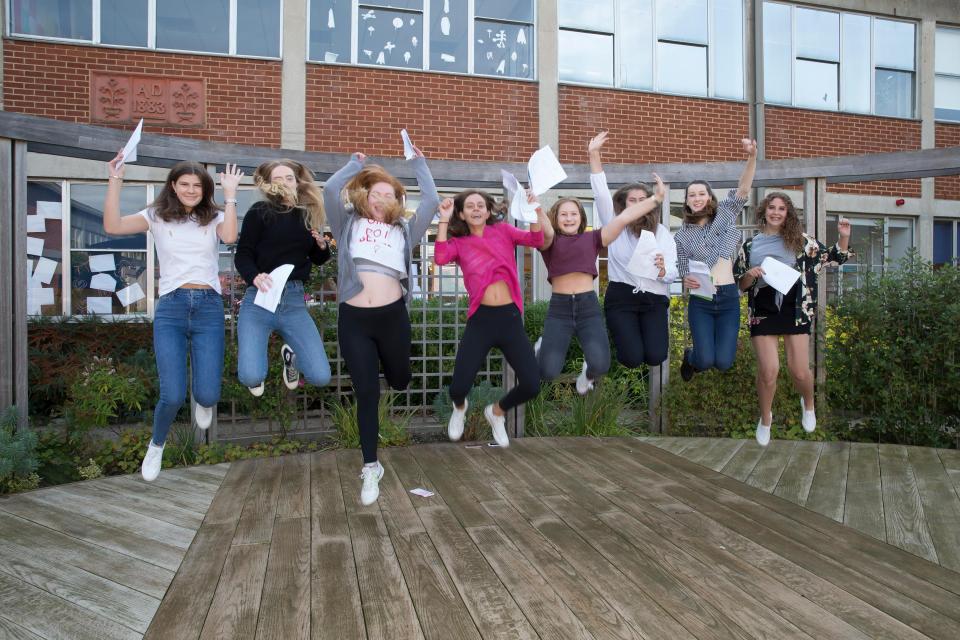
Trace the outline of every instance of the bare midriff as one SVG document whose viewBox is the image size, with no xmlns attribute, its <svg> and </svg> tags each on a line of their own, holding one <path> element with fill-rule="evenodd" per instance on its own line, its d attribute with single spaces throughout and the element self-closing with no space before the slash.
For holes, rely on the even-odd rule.
<svg viewBox="0 0 960 640">
<path fill-rule="evenodd" d="M 485 290 L 481 302 L 482 305 L 491 306 L 501 306 L 513 303 L 513 300 L 506 282 L 500 280 L 490 284 Z"/>
<path fill-rule="evenodd" d="M 345 302 L 351 306 L 369 308 L 385 306 L 403 298 L 403 292 L 399 281 L 392 277 L 381 273 L 360 271 L 357 275 L 363 286 L 361 292 Z"/>
<path fill-rule="evenodd" d="M 733 274 L 732 263 L 730 259 L 726 258 L 720 258 L 712 268 L 711 273 L 714 285 L 723 285 L 734 284 L 735 280 Z"/>
<path fill-rule="evenodd" d="M 186 283 L 179 286 L 179 288 L 192 289 L 212 289 L 211 285 L 200 283 Z"/>
<path fill-rule="evenodd" d="M 553 293 L 563 294 L 567 295 L 585 293 L 594 291 L 594 275 L 582 272 L 573 272 L 553 277 L 551 283 Z"/>
</svg>

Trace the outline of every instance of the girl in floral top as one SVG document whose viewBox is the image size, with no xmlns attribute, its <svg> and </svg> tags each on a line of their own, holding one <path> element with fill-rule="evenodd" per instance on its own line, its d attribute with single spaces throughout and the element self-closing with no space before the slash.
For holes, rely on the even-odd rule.
<svg viewBox="0 0 960 640">
<path fill-rule="evenodd" d="M 748 291 L 748 320 L 757 360 L 757 388 L 761 414 L 756 433 L 757 442 L 764 447 L 768 444 L 772 422 L 772 406 L 779 369 L 778 349 L 779 337 L 783 336 L 788 368 L 796 388 L 801 394 L 802 425 L 805 431 L 814 432 L 816 425 L 812 377 L 808 360 L 809 336 L 817 302 L 817 277 L 825 265 L 838 265 L 847 261 L 851 224 L 843 218 L 838 221 L 839 242 L 828 249 L 814 238 L 803 233 L 795 208 L 789 196 L 779 191 L 767 195 L 757 208 L 757 221 L 761 231 L 741 247 L 733 271 L 741 290 Z M 799 279 L 788 293 L 781 294 L 763 280 L 764 270 L 760 265 L 768 256 L 801 272 Z"/>
</svg>

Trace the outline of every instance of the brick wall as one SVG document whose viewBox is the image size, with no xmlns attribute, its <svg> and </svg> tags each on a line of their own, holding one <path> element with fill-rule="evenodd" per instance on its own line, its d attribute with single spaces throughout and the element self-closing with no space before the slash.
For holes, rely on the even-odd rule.
<svg viewBox="0 0 960 640">
<path fill-rule="evenodd" d="M 935 178 L 935 197 L 939 199 L 960 200 L 960 176 L 945 176 Z M 935 125 L 935 147 L 940 148 L 950 146 L 960 146 L 960 124 L 941 124 L 939 123 Z"/>
<path fill-rule="evenodd" d="M 586 148 L 589 140 L 601 130 L 608 130 L 611 137 L 604 148 L 603 160 L 610 163 L 695 162 L 740 160 L 744 158 L 739 140 L 748 133 L 748 105 L 742 103 L 638 92 L 562 85 L 559 90 L 560 158 L 562 162 L 584 163 L 588 161 Z"/>
<path fill-rule="evenodd" d="M 206 125 L 201 128 L 161 127 L 151 126 L 147 132 L 234 143 L 280 146 L 281 62 L 212 56 L 178 54 L 13 40 L 7 39 L 4 43 L 4 109 L 11 111 L 82 123 L 90 123 L 89 84 L 91 70 L 117 73 L 206 78 Z"/>
<path fill-rule="evenodd" d="M 538 89 L 534 83 L 452 75 L 370 68 L 310 64 L 307 68 L 306 94 L 307 98 L 306 145 L 309 151 L 346 152 L 361 151 L 369 155 L 403 156 L 399 129 L 406 128 L 414 142 L 429 158 L 490 161 L 526 161 L 538 147 Z"/>
<path fill-rule="evenodd" d="M 920 149 L 921 126 L 919 121 L 767 106 L 766 111 L 766 158 L 773 159 L 852 155 Z M 828 191 L 904 197 L 920 197 L 920 183 L 918 179 L 858 183 L 830 184 Z"/>
</svg>

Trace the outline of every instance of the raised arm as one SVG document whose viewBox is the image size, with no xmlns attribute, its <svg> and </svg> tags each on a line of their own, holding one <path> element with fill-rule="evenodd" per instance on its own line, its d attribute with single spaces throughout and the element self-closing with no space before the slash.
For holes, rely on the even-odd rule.
<svg viewBox="0 0 960 640">
<path fill-rule="evenodd" d="M 601 227 L 601 237 L 604 246 L 609 246 L 629 224 L 647 215 L 651 215 L 659 208 L 666 196 L 666 188 L 660 177 L 654 173 L 656 183 L 654 196 L 646 199 L 625 209 L 620 215 L 614 216 L 612 220 Z"/>
<path fill-rule="evenodd" d="M 607 138 L 607 132 L 602 132 L 591 140 L 588 146 L 591 173 L 590 178 L 594 201 L 594 209 L 599 219 L 601 226 L 609 223 L 614 218 L 613 202 L 602 166 L 600 155 L 600 151 Z"/>
<path fill-rule="evenodd" d="M 135 215 L 121 216 L 120 209 L 120 193 L 125 169 L 125 165 L 119 165 L 122 156 L 118 153 L 116 157 L 108 163 L 108 187 L 105 199 L 103 219 L 104 229 L 109 235 L 129 235 L 146 232 L 149 228 L 149 223 L 143 215 Z"/>
<path fill-rule="evenodd" d="M 323 192 L 324 206 L 328 223 L 335 239 L 338 239 L 347 215 L 346 206 L 343 200 L 342 192 L 347 183 L 363 168 L 366 158 L 364 154 L 357 152 L 352 155 L 350 161 L 328 179 L 325 184 Z"/>
<path fill-rule="evenodd" d="M 439 266 L 447 264 L 456 260 L 458 256 L 457 249 L 454 242 L 448 240 L 448 231 L 449 223 L 453 213 L 454 203 L 453 198 L 445 198 L 439 207 L 439 214 L 438 233 L 435 240 L 433 258 L 434 263 Z"/>
<path fill-rule="evenodd" d="M 417 156 L 409 161 L 414 168 L 416 179 L 421 191 L 421 199 L 411 224 L 411 237 L 414 244 L 420 243 L 431 223 L 440 203 L 435 184 L 424 155 L 415 145 L 414 148 Z"/>
<path fill-rule="evenodd" d="M 534 233 L 542 231 L 543 237 L 542 245 L 537 248 L 542 251 L 547 250 L 552 244 L 555 234 L 554 228 L 537 200 L 535 195 L 528 189 L 526 195 L 528 203 L 537 205 L 536 209 L 537 221 L 530 224 L 529 231 Z M 520 197 L 518 193 L 515 197 Z"/>
<path fill-rule="evenodd" d="M 737 196 L 741 199 L 746 199 L 749 195 L 754 177 L 756 168 L 758 148 L 757 150 L 757 141 L 747 138 L 740 140 L 743 148 L 748 157 L 746 165 L 741 175 L 737 190 Z"/>
<path fill-rule="evenodd" d="M 237 208 L 237 194 L 238 186 L 244 174 L 237 166 L 227 163 L 224 171 L 219 174 L 220 181 L 224 196 L 224 220 L 218 225 L 217 232 L 221 241 L 227 244 L 231 244 L 237 241 L 238 235 Z"/>
</svg>

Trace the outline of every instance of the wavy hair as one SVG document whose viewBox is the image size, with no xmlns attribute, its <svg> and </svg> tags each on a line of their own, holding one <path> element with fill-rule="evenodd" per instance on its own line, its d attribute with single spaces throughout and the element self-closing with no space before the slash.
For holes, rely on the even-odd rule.
<svg viewBox="0 0 960 640">
<path fill-rule="evenodd" d="M 551 225 L 556 233 L 562 233 L 559 227 L 557 218 L 562 205 L 568 203 L 572 203 L 577 207 L 580 218 L 580 222 L 576 233 L 579 234 L 585 231 L 587 223 L 587 219 L 585 210 L 579 199 L 572 197 L 562 197 L 555 202 L 550 209 L 547 216 L 550 221 Z"/>
<path fill-rule="evenodd" d="M 621 214 L 627 207 L 627 199 L 631 191 L 638 190 L 643 192 L 646 198 L 654 197 L 654 191 L 648 184 L 641 182 L 634 182 L 621 187 L 612 196 L 615 215 Z M 628 231 L 639 238 L 642 231 L 646 230 L 652 233 L 656 233 L 658 223 L 657 208 L 627 226 Z"/>
<path fill-rule="evenodd" d="M 756 208 L 756 221 L 762 232 L 766 225 L 765 213 L 767 208 L 773 200 L 780 199 L 785 203 L 787 215 L 781 228 L 781 236 L 786 247 L 795 253 L 799 253 L 804 245 L 803 230 L 794 204 L 788 195 L 782 192 L 771 192 L 766 195 Z"/>
<path fill-rule="evenodd" d="M 254 173 L 254 182 L 264 197 L 277 211 L 286 212 L 296 209 L 301 209 L 305 226 L 309 229 L 321 231 L 325 224 L 325 213 L 322 201 L 321 191 L 314 180 L 312 172 L 299 162 L 288 159 L 280 159 L 259 164 Z M 272 172 L 281 165 L 292 170 L 297 181 L 296 193 L 291 193 L 289 188 L 280 183 L 273 183 L 271 179 Z"/>
<path fill-rule="evenodd" d="M 164 222 L 180 222 L 188 220 L 195 220 L 200 226 L 205 226 L 216 219 L 222 208 L 214 202 L 215 184 L 205 167 L 200 163 L 189 161 L 183 161 L 174 165 L 168 173 L 164 186 L 150 206 Z M 173 186 L 183 175 L 195 175 L 200 179 L 202 190 L 202 197 L 199 203 L 188 212 L 174 190 Z"/>
<path fill-rule="evenodd" d="M 462 216 L 466 199 L 472 195 L 480 195 L 483 199 L 490 214 L 486 222 L 487 226 L 502 222 L 507 206 L 502 202 L 498 202 L 488 193 L 480 190 L 468 189 L 461 192 L 455 196 L 453 212 L 448 227 L 448 235 L 455 237 L 466 236 L 470 234 L 469 227 Z"/>
<path fill-rule="evenodd" d="M 716 214 L 716 210 L 718 205 L 718 201 L 710 184 L 704 180 L 694 180 L 687 184 L 684 191 L 683 218 L 684 223 L 695 224 L 705 217 L 709 218 L 708 222 L 712 221 Z M 697 213 L 693 212 L 687 202 L 687 195 L 690 187 L 698 184 L 705 186 L 710 199 L 704 209 Z"/>
<path fill-rule="evenodd" d="M 362 217 L 375 219 L 369 203 L 370 189 L 379 182 L 384 182 L 390 185 L 394 191 L 395 201 L 391 203 L 385 202 L 381 204 L 384 212 L 384 222 L 391 225 L 396 224 L 404 217 L 405 213 L 404 205 L 406 192 L 404 186 L 393 176 L 382 167 L 374 164 L 365 166 L 358 174 L 354 176 L 346 186 L 347 198 L 352 205 L 356 213 Z"/>
</svg>

